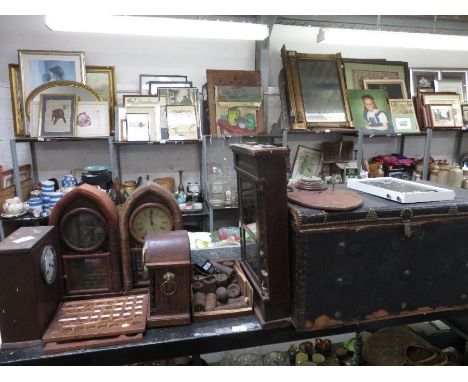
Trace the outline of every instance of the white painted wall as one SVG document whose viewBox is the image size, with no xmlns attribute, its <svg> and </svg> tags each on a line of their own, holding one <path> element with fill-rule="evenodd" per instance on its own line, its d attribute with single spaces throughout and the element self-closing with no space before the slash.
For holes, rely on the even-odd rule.
<svg viewBox="0 0 468 382">
<path fill-rule="evenodd" d="M 85 52 L 87 65 L 112 65 L 116 66 L 117 90 L 134 91 L 138 89 L 138 76 L 142 73 L 167 74 L 186 74 L 199 89 L 206 80 L 206 69 L 231 69 L 254 70 L 254 43 L 242 41 L 202 40 L 64 33 L 48 31 L 42 16 L 0 16 L 0 143 L 0 163 L 7 167 L 11 166 L 8 141 L 13 135 L 8 84 L 8 63 L 17 62 L 17 49 L 72 50 L 81 50 Z M 281 45 L 285 44 L 287 49 L 313 53 L 332 53 L 341 52 L 343 57 L 358 58 L 383 58 L 408 61 L 410 66 L 468 67 L 468 52 L 425 51 L 421 50 L 339 46 L 316 43 L 317 28 L 296 27 L 276 25 L 271 36 L 270 49 L 270 86 L 277 86 L 277 77 L 282 66 L 280 54 Z M 184 169 L 184 183 L 199 180 L 199 161 L 200 147 L 196 145 L 172 146 L 139 146 L 122 147 L 122 170 L 126 179 L 149 173 L 151 177 L 162 176 L 174 176 L 177 180 L 177 169 Z M 38 163 L 41 178 L 58 177 L 76 168 L 81 168 L 89 164 L 108 163 L 107 143 L 96 142 L 88 143 L 42 143 L 38 145 Z M 454 132 L 439 132 L 434 134 L 432 153 L 434 157 L 451 159 L 454 146 Z M 397 142 L 390 138 L 366 138 L 364 157 L 395 151 Z M 334 140 L 336 135 L 314 135 L 304 136 L 292 135 L 289 140 L 293 157 L 298 143 L 318 147 L 323 139 Z M 411 137 L 406 140 L 405 155 L 422 157 L 424 148 L 424 137 Z M 277 120 L 280 112 L 279 96 L 269 96 L 270 124 Z M 26 163 L 30 161 L 27 145 L 22 143 L 19 155 L 20 163 Z M 468 150 L 468 145 L 465 141 L 462 151 Z"/>
</svg>

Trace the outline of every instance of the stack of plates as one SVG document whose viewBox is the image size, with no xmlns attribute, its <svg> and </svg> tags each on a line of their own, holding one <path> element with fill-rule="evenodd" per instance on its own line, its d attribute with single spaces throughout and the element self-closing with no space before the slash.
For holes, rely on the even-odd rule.
<svg viewBox="0 0 468 382">
<path fill-rule="evenodd" d="M 328 188 L 326 184 L 321 178 L 317 177 L 303 177 L 298 183 L 295 187 L 301 190 L 312 191 L 323 191 L 327 189 Z"/>
</svg>

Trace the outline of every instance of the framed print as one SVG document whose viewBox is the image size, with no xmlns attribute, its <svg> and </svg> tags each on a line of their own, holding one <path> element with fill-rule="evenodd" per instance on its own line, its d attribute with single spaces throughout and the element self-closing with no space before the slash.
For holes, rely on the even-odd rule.
<svg viewBox="0 0 468 382">
<path fill-rule="evenodd" d="M 111 128 L 110 132 L 114 133 L 114 111 L 117 104 L 115 74 L 115 70 L 114 66 L 86 66 L 86 84 L 92 88 L 98 93 L 102 100 L 108 102 L 109 118 Z"/>
<path fill-rule="evenodd" d="M 196 110 L 195 106 L 185 106 L 167 105 L 167 123 L 169 140 L 199 140 L 198 129 Z"/>
<path fill-rule="evenodd" d="M 154 107 L 152 106 L 160 105 L 160 100 L 158 96 L 142 95 L 123 95 L 123 106 L 126 107 Z"/>
<path fill-rule="evenodd" d="M 21 92 L 22 98 L 23 114 L 25 113 L 24 106 L 27 97 L 32 90 L 43 84 L 54 81 L 65 80 L 86 83 L 85 60 L 84 52 L 70 51 L 52 51 L 30 50 L 18 50 L 18 56 L 21 78 Z M 27 120 L 24 115 L 23 120 Z"/>
<path fill-rule="evenodd" d="M 192 82 L 168 82 L 150 81 L 149 84 L 149 94 L 155 96 L 159 95 L 158 90 L 160 88 L 191 88 L 192 86 Z"/>
<path fill-rule="evenodd" d="M 156 105 L 152 107 L 128 107 L 124 109 L 127 116 L 130 113 L 135 114 L 139 114 L 143 113 L 149 115 L 149 139 L 145 140 L 156 141 L 161 141 L 161 114 L 159 105 Z M 127 132 L 128 130 L 128 122 L 127 124 Z"/>
<path fill-rule="evenodd" d="M 451 92 L 456 93 L 461 97 L 459 98 L 464 99 L 464 93 L 463 86 L 464 86 L 462 81 L 452 80 L 434 80 L 434 88 L 435 92 Z"/>
<path fill-rule="evenodd" d="M 431 104 L 426 106 L 430 114 L 431 124 L 433 128 L 442 127 L 456 127 L 454 116 L 453 109 L 451 105 L 443 104 Z"/>
<path fill-rule="evenodd" d="M 463 118 L 463 123 L 465 127 L 468 126 L 468 103 L 466 103 L 461 105 Z"/>
<path fill-rule="evenodd" d="M 44 137 L 73 137 L 75 134 L 77 102 L 77 96 L 73 94 L 68 95 L 42 94 L 40 97 L 40 115 L 39 136 Z"/>
<path fill-rule="evenodd" d="M 150 122 L 150 117 L 148 113 L 131 113 L 127 112 L 126 117 L 126 125 L 127 131 L 126 135 L 127 137 L 127 141 L 150 141 L 150 134 L 149 126 Z"/>
<path fill-rule="evenodd" d="M 395 133 L 416 133 L 420 131 L 418 125 L 414 107 L 412 99 L 389 99 L 389 104 Z"/>
<path fill-rule="evenodd" d="M 347 89 L 364 89 L 364 80 L 368 79 L 381 80 L 394 80 L 398 79 L 403 80 L 408 92 L 409 92 L 408 82 L 409 74 L 408 66 L 407 62 L 395 61 L 364 59 L 343 59 L 344 69 Z"/>
<path fill-rule="evenodd" d="M 392 121 L 388 103 L 386 91 L 381 89 L 377 90 L 368 89 L 368 90 L 352 89 L 347 91 L 353 119 L 353 126 L 357 129 L 365 129 L 365 133 L 372 134 L 389 134 L 393 132 L 392 125 Z"/>
<path fill-rule="evenodd" d="M 299 180 L 304 177 L 310 177 L 317 176 L 320 174 L 322 167 L 322 152 L 302 145 L 299 145 L 297 149 L 293 165 L 293 169 L 291 179 L 294 181 Z"/>
<path fill-rule="evenodd" d="M 453 113 L 456 127 L 463 127 L 463 119 L 461 107 L 461 103 L 459 94 L 455 93 L 422 93 L 420 97 L 421 97 L 423 108 L 427 111 L 426 105 L 451 105 L 453 109 Z M 430 113 L 426 113 L 426 122 L 431 123 Z"/>
<path fill-rule="evenodd" d="M 9 64 L 8 67 L 9 72 L 10 88 L 11 99 L 12 109 L 12 115 L 14 128 L 14 132 L 15 136 L 26 136 L 26 131 L 25 126 L 22 119 L 22 108 L 19 77 L 20 79 L 19 69 L 19 65 L 15 64 Z"/>
<path fill-rule="evenodd" d="M 105 100 L 101 102 L 78 102 L 76 124 L 76 137 L 106 137 L 110 135 L 110 128 L 108 104 Z"/>
<path fill-rule="evenodd" d="M 165 101 L 167 105 L 182 106 L 194 106 L 198 109 L 198 88 L 195 87 L 185 88 L 160 87 L 158 90 L 158 95 L 161 97 L 165 97 Z"/>
<path fill-rule="evenodd" d="M 187 82 L 187 76 L 179 75 L 157 75 L 145 74 L 141 74 L 139 78 L 140 78 L 140 95 L 150 95 L 150 81 L 161 82 Z"/>
<path fill-rule="evenodd" d="M 434 81 L 438 79 L 438 71 L 434 71 L 422 69 L 421 70 L 415 69 L 411 69 L 412 93 L 415 96 L 422 92 L 434 92 Z"/>
<path fill-rule="evenodd" d="M 388 99 L 407 99 L 408 97 L 407 89 L 404 80 L 398 79 L 363 79 L 364 89 L 382 89 L 386 91 Z"/>
<path fill-rule="evenodd" d="M 290 115 L 294 129 L 319 128 L 329 129 L 338 128 L 352 128 L 350 111 L 346 91 L 341 55 L 306 54 L 289 51 L 283 46 L 281 52 L 286 75 L 287 93 L 289 97 Z"/>
</svg>

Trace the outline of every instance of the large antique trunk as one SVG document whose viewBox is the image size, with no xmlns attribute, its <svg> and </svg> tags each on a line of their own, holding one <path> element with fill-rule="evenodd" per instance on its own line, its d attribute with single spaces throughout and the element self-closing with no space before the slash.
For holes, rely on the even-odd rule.
<svg viewBox="0 0 468 382">
<path fill-rule="evenodd" d="M 468 191 L 457 188 L 455 200 L 404 205 L 374 196 L 358 192 L 364 200 L 362 207 L 349 212 L 326 212 L 289 203 L 290 223 L 290 253 L 292 265 L 292 319 L 297 330 L 309 331 L 352 324 L 362 324 L 374 321 L 455 310 L 468 309 Z"/>
</svg>

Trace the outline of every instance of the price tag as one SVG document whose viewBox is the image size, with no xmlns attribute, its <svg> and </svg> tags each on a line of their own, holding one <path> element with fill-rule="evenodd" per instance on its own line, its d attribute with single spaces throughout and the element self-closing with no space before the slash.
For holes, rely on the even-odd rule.
<svg viewBox="0 0 468 382">
<path fill-rule="evenodd" d="M 246 325 L 240 325 L 236 326 L 233 326 L 232 328 L 232 332 L 243 332 L 247 331 L 247 329 Z"/>
</svg>

